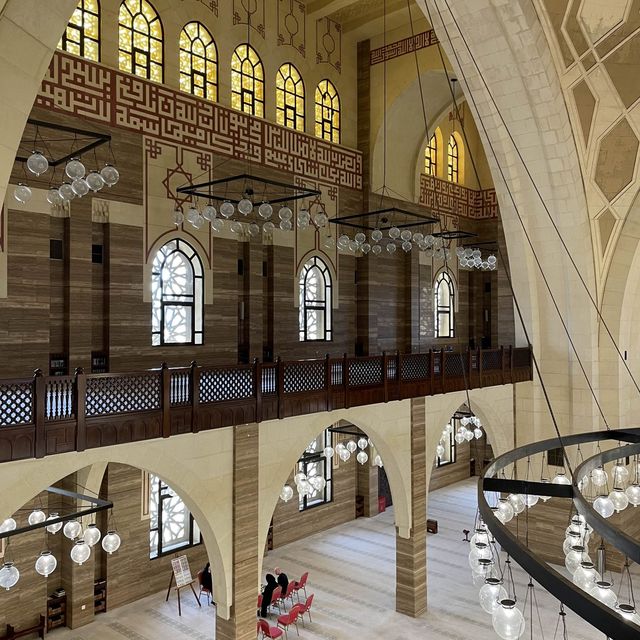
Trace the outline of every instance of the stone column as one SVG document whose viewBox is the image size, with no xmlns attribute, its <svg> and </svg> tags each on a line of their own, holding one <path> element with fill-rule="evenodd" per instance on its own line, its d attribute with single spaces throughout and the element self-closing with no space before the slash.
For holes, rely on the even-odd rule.
<svg viewBox="0 0 640 640">
<path fill-rule="evenodd" d="M 426 561 L 426 449 L 425 404 L 424 398 L 411 399 L 411 517 L 412 526 L 409 538 L 403 538 L 396 534 L 396 611 L 417 618 L 427 610 Z"/>
<path fill-rule="evenodd" d="M 234 427 L 234 454 L 233 529 L 233 577 L 232 604 L 228 621 L 218 616 L 216 635 L 217 640 L 256 640 L 256 618 L 258 587 L 258 460 L 259 451 L 258 425 L 254 423 Z"/>
</svg>

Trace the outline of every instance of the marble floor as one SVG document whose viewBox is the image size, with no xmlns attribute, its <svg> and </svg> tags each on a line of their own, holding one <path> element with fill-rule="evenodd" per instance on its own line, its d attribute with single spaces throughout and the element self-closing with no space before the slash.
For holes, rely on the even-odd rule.
<svg viewBox="0 0 640 640">
<path fill-rule="evenodd" d="M 472 583 L 467 561 L 468 543 L 462 542 L 462 529 L 472 529 L 475 515 L 475 483 L 470 480 L 434 492 L 430 495 L 429 517 L 439 520 L 439 534 L 428 536 L 428 613 L 417 620 L 395 613 L 395 537 L 392 510 L 371 519 L 360 519 L 270 552 L 264 561 L 265 572 L 278 565 L 293 578 L 298 578 L 305 569 L 309 571 L 308 593 L 315 593 L 312 615 L 313 621 L 300 628 L 300 637 L 312 640 L 352 640 L 359 637 L 371 640 L 406 640 L 411 638 L 434 637 L 456 640 L 497 640 L 490 617 L 481 610 L 477 597 L 478 589 Z M 59 630 L 51 633 L 52 640 L 145 640 L 186 639 L 209 640 L 214 637 L 215 612 L 212 606 L 199 609 L 193 599 L 185 598 L 182 617 L 178 618 L 176 602 L 165 603 L 163 592 L 99 616 L 93 624 L 77 630 Z M 556 631 L 558 603 L 540 588 L 536 593 L 543 633 L 535 607 L 533 634 L 536 638 L 551 640 L 562 638 L 561 630 Z M 594 640 L 603 636 L 569 611 L 566 616 L 570 640 Z M 514 566 L 514 575 L 520 600 L 525 596 L 526 576 Z M 528 626 L 525 637 L 530 637 L 531 630 Z"/>
</svg>

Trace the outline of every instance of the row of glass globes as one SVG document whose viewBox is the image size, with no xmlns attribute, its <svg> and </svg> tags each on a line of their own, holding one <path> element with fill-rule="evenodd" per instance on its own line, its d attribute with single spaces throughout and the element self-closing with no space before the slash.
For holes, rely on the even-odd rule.
<svg viewBox="0 0 640 640">
<path fill-rule="evenodd" d="M 631 472 L 619 459 L 610 471 L 613 485 L 613 490 L 607 494 L 602 493 L 602 489 L 608 487 L 609 475 L 606 469 L 602 466 L 593 469 L 588 476 L 583 477 L 578 483 L 579 490 L 584 493 L 588 491 L 590 484 L 600 492 L 593 502 L 593 507 L 603 518 L 609 518 L 615 513 L 622 511 L 630 505 L 636 507 L 640 505 L 640 465 L 636 460 L 633 464 Z M 631 476 L 634 481 L 628 485 Z"/>
<path fill-rule="evenodd" d="M 624 618 L 640 625 L 640 618 L 633 603 L 619 602 L 611 582 L 603 579 L 596 570 L 588 552 L 588 545 L 593 529 L 580 514 L 573 516 L 570 523 L 565 532 L 565 539 L 563 545 L 563 550 L 565 554 L 565 567 L 571 576 L 574 584 L 607 606 L 615 610 Z"/>
<path fill-rule="evenodd" d="M 396 240 L 400 245 L 401 249 L 407 253 L 415 247 L 424 252 L 429 257 L 435 257 L 439 259 L 448 259 L 452 256 L 448 248 L 444 248 L 442 238 L 420 232 L 413 232 L 408 229 L 401 230 L 394 225 L 387 230 L 389 240 L 386 244 L 386 251 L 391 254 L 395 253 L 398 247 Z M 352 239 L 346 234 L 340 235 L 336 241 L 329 235 L 325 240 L 325 248 L 331 248 L 335 246 L 342 251 L 360 252 L 365 255 L 370 252 L 375 255 L 381 254 L 384 246 L 380 244 L 384 237 L 383 230 L 376 229 L 371 232 L 369 239 L 363 231 L 356 233 Z"/>
<path fill-rule="evenodd" d="M 102 169 L 87 171 L 85 165 L 77 158 L 70 158 L 65 167 L 65 173 L 71 182 L 64 182 L 59 188 L 50 188 L 45 199 L 52 205 L 62 205 L 77 197 L 81 198 L 90 192 L 98 192 L 105 186 L 113 187 L 119 180 L 119 171 L 112 165 L 107 163 Z M 30 172 L 37 176 L 41 175 L 49 169 L 49 163 L 46 157 L 38 151 L 34 151 L 26 161 L 26 165 Z M 32 191 L 29 186 L 20 182 L 14 191 L 14 197 L 19 203 L 26 204 L 32 197 Z"/>
<path fill-rule="evenodd" d="M 458 259 L 458 263 L 461 268 L 470 270 L 475 269 L 485 270 L 484 271 L 497 269 L 497 260 L 495 255 L 491 254 L 483 261 L 481 249 L 473 248 L 458 246 L 456 249 L 456 254 Z"/>
<path fill-rule="evenodd" d="M 369 446 L 370 442 L 367 438 L 363 437 L 356 441 L 350 440 L 345 444 L 341 442 L 337 443 L 335 449 L 329 445 L 323 449 L 323 454 L 328 461 L 336 454 L 343 462 L 347 462 L 353 454 L 357 451 L 356 458 L 359 464 L 363 465 L 367 463 L 369 459 L 369 454 L 364 450 Z M 294 475 L 294 483 L 299 496 L 305 496 L 310 495 L 317 491 L 322 491 L 326 485 L 325 479 L 321 476 L 312 476 L 308 477 L 302 471 Z M 285 484 L 280 493 L 280 497 L 284 502 L 288 502 L 294 495 L 294 491 L 289 485 Z M 373 464 L 379 467 L 383 466 L 382 459 L 378 453 L 373 460 Z"/>
<path fill-rule="evenodd" d="M 473 440 L 482 438 L 483 434 L 481 422 L 475 415 L 471 417 L 466 417 L 461 420 L 461 425 L 457 430 L 454 438 L 457 444 L 461 444 L 466 441 L 469 442 Z M 445 445 L 449 440 L 454 428 L 452 424 L 448 423 L 443 429 L 440 440 L 436 448 L 436 458 L 442 458 L 445 453 Z"/>
</svg>

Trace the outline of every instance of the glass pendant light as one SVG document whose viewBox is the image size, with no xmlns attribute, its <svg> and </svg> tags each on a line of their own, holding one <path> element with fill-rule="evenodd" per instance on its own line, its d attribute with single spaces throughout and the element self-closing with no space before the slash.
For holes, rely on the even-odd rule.
<svg viewBox="0 0 640 640">
<path fill-rule="evenodd" d="M 485 583 L 481 588 L 479 592 L 479 599 L 482 609 L 489 614 L 493 614 L 496 608 L 500 606 L 500 602 L 508 597 L 507 592 L 503 585 L 503 580 L 492 577 L 485 578 Z"/>
<path fill-rule="evenodd" d="M 632 506 L 637 507 L 640 503 L 640 484 L 635 483 L 626 488 L 625 492 L 629 501 Z"/>
<path fill-rule="evenodd" d="M 513 508 L 515 514 L 521 514 L 525 509 L 525 502 L 523 496 L 520 494 L 511 494 L 507 497 L 510 503 Z"/>
<path fill-rule="evenodd" d="M 620 487 L 615 487 L 613 491 L 609 494 L 609 498 L 613 505 L 616 512 L 619 512 L 625 509 L 629 504 L 629 500 L 624 490 Z"/>
<path fill-rule="evenodd" d="M 65 168 L 65 172 L 68 177 L 72 180 L 82 178 L 84 178 L 86 171 L 84 164 L 77 158 L 71 158 L 67 163 Z"/>
<path fill-rule="evenodd" d="M 47 171 L 49 167 L 49 163 L 47 159 L 41 152 L 37 151 L 33 151 L 29 157 L 26 162 L 27 167 L 29 171 L 37 176 L 39 176 Z"/>
<path fill-rule="evenodd" d="M 74 520 L 71 520 L 66 522 L 64 526 L 63 531 L 64 536 L 72 540 L 74 540 L 80 536 L 82 529 L 80 523 Z"/>
<path fill-rule="evenodd" d="M 90 189 L 94 192 L 100 191 L 105 185 L 104 179 L 100 173 L 96 171 L 91 171 L 87 176 L 85 180 Z"/>
<path fill-rule="evenodd" d="M 347 450 L 351 453 L 353 453 L 357 450 L 357 445 L 355 441 L 351 440 L 349 440 L 346 445 Z"/>
<path fill-rule="evenodd" d="M 503 524 L 508 523 L 514 516 L 514 512 L 513 508 L 509 502 L 505 499 L 501 498 L 497 506 L 497 510 L 495 513 L 497 519 Z"/>
<path fill-rule="evenodd" d="M 40 524 L 46 520 L 46 514 L 40 509 L 34 509 L 28 517 L 28 524 L 33 525 Z"/>
<path fill-rule="evenodd" d="M 106 184 L 110 187 L 114 186 L 119 180 L 119 173 L 113 165 L 107 164 L 101 169 L 100 174 Z"/>
<path fill-rule="evenodd" d="M 612 516 L 615 510 L 615 507 L 610 497 L 603 495 L 599 495 L 593 503 L 593 508 L 604 518 L 608 518 Z"/>
<path fill-rule="evenodd" d="M 601 465 L 591 472 L 591 480 L 594 486 L 599 488 L 605 486 L 607 482 L 608 478 L 607 472 L 605 470 Z"/>
<path fill-rule="evenodd" d="M 110 555 L 119 549 L 121 545 L 121 539 L 115 530 L 111 530 L 103 537 L 102 542 L 102 548 Z"/>
<path fill-rule="evenodd" d="M 573 574 L 573 583 L 580 588 L 588 592 L 592 589 L 595 583 L 601 580 L 601 575 L 596 571 L 592 562 L 586 561 L 582 561 Z"/>
<path fill-rule="evenodd" d="M 35 563 L 35 569 L 37 573 L 45 577 L 47 577 L 54 572 L 57 566 L 57 561 L 50 551 L 44 551 L 40 553 L 40 554 Z"/>
<path fill-rule="evenodd" d="M 476 545 L 472 546 L 468 558 L 469 565 L 472 571 L 476 572 L 480 572 L 480 559 L 492 559 L 492 552 L 488 545 L 484 543 L 477 543 Z"/>
<path fill-rule="evenodd" d="M 5 562 L 0 569 L 0 588 L 3 588 L 8 591 L 17 584 L 20 576 L 20 572 L 14 564 L 13 562 Z"/>
<path fill-rule="evenodd" d="M 591 562 L 591 559 L 586 551 L 584 546 L 580 545 L 575 545 L 567 555 L 565 559 L 565 565 L 570 574 L 573 575 L 582 562 Z"/>
<path fill-rule="evenodd" d="M 368 460 L 368 454 L 364 451 L 359 451 L 356 457 L 357 461 L 362 465 L 366 464 Z"/>
<path fill-rule="evenodd" d="M 253 208 L 253 203 L 248 198 L 244 197 L 237 203 L 237 208 L 240 213 L 245 216 L 252 212 Z"/>
<path fill-rule="evenodd" d="M 525 623 L 524 618 L 520 610 L 516 606 L 516 602 L 508 598 L 502 599 L 492 614 L 492 622 L 494 629 L 500 638 L 504 640 L 518 640 L 523 634 L 525 630 Z"/>
<path fill-rule="evenodd" d="M 293 497 L 294 493 L 293 488 L 288 485 L 285 484 L 282 489 L 280 493 L 280 497 L 285 503 L 287 502 Z"/>
<path fill-rule="evenodd" d="M 570 485 L 571 483 L 570 479 L 565 474 L 564 470 L 557 472 L 552 481 L 553 484 L 564 485 Z"/>
<path fill-rule="evenodd" d="M 259 207 L 258 211 L 259 215 L 262 219 L 267 220 L 271 217 L 273 213 L 273 209 L 272 205 L 268 202 L 263 202 Z"/>
<path fill-rule="evenodd" d="M 49 533 L 54 534 L 54 535 L 61 530 L 63 526 L 63 522 L 58 522 L 47 526 L 46 529 Z M 53 512 L 47 519 L 47 521 L 54 520 L 59 518 L 59 514 L 57 512 Z"/>
<path fill-rule="evenodd" d="M 235 208 L 233 204 L 229 201 L 224 201 L 220 206 L 220 214 L 225 218 L 229 218 L 233 215 Z"/>
<path fill-rule="evenodd" d="M 4 533 L 6 532 L 15 530 L 17 526 L 15 519 L 10 517 L 3 521 L 0 525 L 0 533 Z"/>
<path fill-rule="evenodd" d="M 612 588 L 612 583 L 608 581 L 598 580 L 591 587 L 589 591 L 590 595 L 607 606 L 614 608 L 617 602 L 617 598 L 615 593 Z"/>
<path fill-rule="evenodd" d="M 70 556 L 71 558 L 76 564 L 81 565 L 89 559 L 91 552 L 89 545 L 82 539 L 76 541 L 71 551 Z"/>
<path fill-rule="evenodd" d="M 224 223 L 222 220 L 215 218 L 211 223 L 211 229 L 215 232 L 221 232 L 224 227 Z M 263 231 L 265 231 L 264 227 L 263 226 Z"/>
<path fill-rule="evenodd" d="M 101 533 L 97 525 L 93 523 L 88 525 L 84 532 L 83 537 L 84 541 L 91 547 L 95 546 L 99 541 L 101 537 Z"/>
<path fill-rule="evenodd" d="M 366 449 L 368 445 L 368 440 L 363 437 L 358 440 L 357 445 L 359 449 L 364 450 Z"/>
<path fill-rule="evenodd" d="M 32 191 L 27 185 L 23 183 L 19 183 L 14 192 L 14 196 L 15 200 L 23 204 L 25 204 L 31 199 L 32 195 Z"/>
</svg>

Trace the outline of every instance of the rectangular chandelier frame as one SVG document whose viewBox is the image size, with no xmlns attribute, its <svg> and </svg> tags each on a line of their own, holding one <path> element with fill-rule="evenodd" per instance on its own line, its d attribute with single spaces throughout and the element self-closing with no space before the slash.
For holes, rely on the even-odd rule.
<svg viewBox="0 0 640 640">
<path fill-rule="evenodd" d="M 440 222 L 438 218 L 428 215 L 417 213 L 396 207 L 391 207 L 382 209 L 331 218 L 328 221 L 334 224 L 371 231 L 378 229 L 385 230 L 395 226 L 400 229 L 427 225 L 436 224 Z M 404 222 L 392 221 L 395 216 L 404 216 L 407 220 Z M 360 219 L 362 222 L 355 222 Z"/>
</svg>

